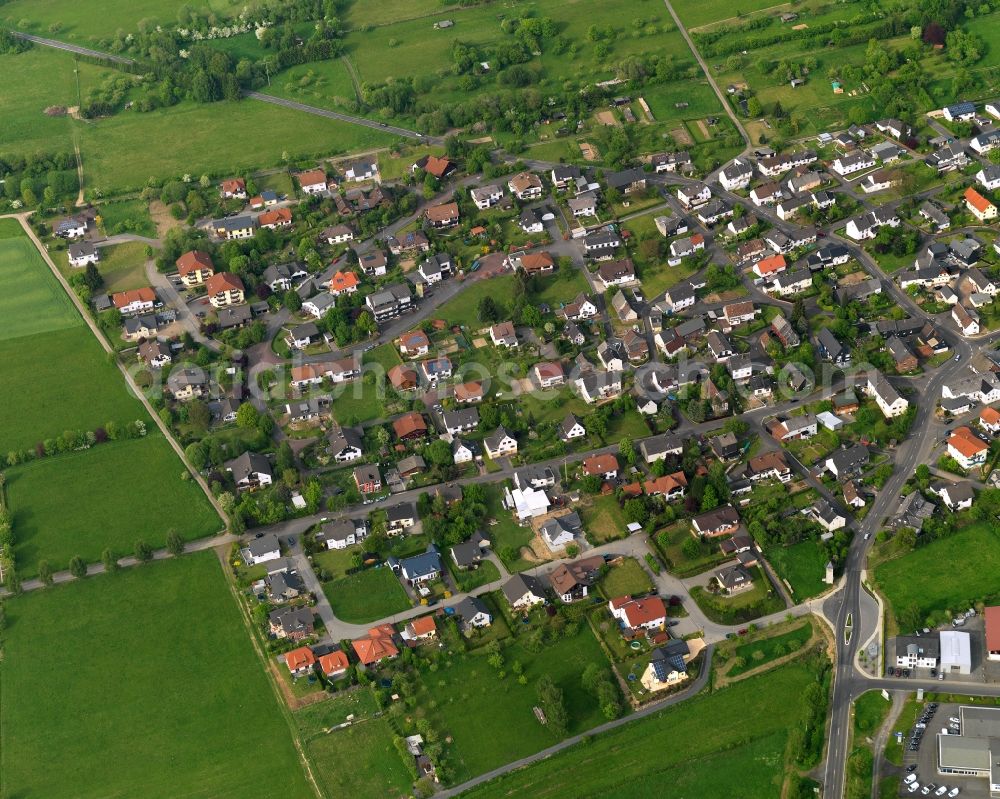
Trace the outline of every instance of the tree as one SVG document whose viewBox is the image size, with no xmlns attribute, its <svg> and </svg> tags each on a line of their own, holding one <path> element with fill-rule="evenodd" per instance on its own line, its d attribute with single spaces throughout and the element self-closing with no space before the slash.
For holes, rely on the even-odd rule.
<svg viewBox="0 0 1000 799">
<path fill-rule="evenodd" d="M 48 586 L 53 583 L 53 575 L 52 568 L 48 560 L 44 559 L 38 563 L 38 578 L 44 585 Z"/>
<path fill-rule="evenodd" d="M 251 402 L 243 402 L 238 408 L 236 416 L 236 420 L 238 427 L 245 429 L 250 429 L 255 427 L 259 424 L 260 414 L 256 407 Z"/>
<path fill-rule="evenodd" d="M 69 570 L 74 578 L 80 579 L 86 576 L 87 572 L 87 566 L 85 561 L 79 556 L 74 556 L 69 563 Z"/>
<path fill-rule="evenodd" d="M 177 557 L 183 553 L 185 545 L 183 539 L 176 530 L 169 530 L 166 541 L 166 547 L 172 556 Z"/>
<path fill-rule="evenodd" d="M 501 313 L 499 306 L 492 296 L 485 296 L 480 299 L 477 308 L 477 313 L 479 321 L 484 322 L 495 322 L 499 320 Z"/>
<path fill-rule="evenodd" d="M 302 306 L 302 300 L 298 293 L 290 290 L 291 291 L 286 292 L 283 299 L 283 304 L 285 308 L 294 313 L 299 311 Z"/>
<path fill-rule="evenodd" d="M 649 517 L 649 513 L 644 500 L 637 498 L 633 498 L 626 501 L 624 505 L 624 511 L 626 520 L 631 523 L 645 524 Z"/>
<path fill-rule="evenodd" d="M 112 573 L 116 571 L 118 567 L 117 559 L 113 555 L 111 550 L 106 548 L 102 551 L 101 560 L 106 573 Z"/>
<path fill-rule="evenodd" d="M 195 399 L 188 403 L 187 409 L 189 422 L 197 433 L 203 434 L 207 431 L 211 421 L 211 413 L 207 404 L 201 400 Z"/>
<path fill-rule="evenodd" d="M 568 715 L 566 710 L 562 691 L 555 684 L 550 676 L 545 674 L 536 683 L 536 695 L 545 716 L 547 725 L 554 735 L 560 739 L 564 738 L 568 731 Z"/>
<path fill-rule="evenodd" d="M 276 455 L 275 465 L 277 471 L 282 473 L 286 471 L 295 469 L 295 461 L 294 454 L 288 441 L 286 440 L 279 445 Z"/>
<path fill-rule="evenodd" d="M 763 111 L 760 101 L 755 97 L 750 97 L 747 102 L 747 116 L 755 118 L 761 116 Z"/>
<path fill-rule="evenodd" d="M 153 556 L 153 549 L 143 538 L 136 541 L 134 548 L 134 555 L 139 562 L 147 562 L 151 560 Z"/>
<path fill-rule="evenodd" d="M 635 464 L 637 456 L 635 445 L 631 438 L 625 437 L 620 441 L 619 448 L 619 453 L 630 466 Z"/>
</svg>

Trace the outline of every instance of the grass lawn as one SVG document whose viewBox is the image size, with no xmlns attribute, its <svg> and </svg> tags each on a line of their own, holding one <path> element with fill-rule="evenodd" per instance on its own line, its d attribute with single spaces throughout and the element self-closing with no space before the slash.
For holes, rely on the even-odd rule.
<svg viewBox="0 0 1000 799">
<path fill-rule="evenodd" d="M 607 666 L 608 662 L 589 627 L 583 623 L 575 635 L 558 639 L 537 653 L 531 652 L 516 643 L 502 650 L 506 663 L 521 662 L 528 682 L 522 686 L 511 672 L 501 681 L 483 654 L 472 654 L 446 661 L 436 672 L 422 672 L 424 686 L 417 707 L 432 708 L 427 715 L 439 718 L 441 724 L 436 726 L 455 740 L 449 752 L 457 783 L 537 751 L 556 742 L 556 737 L 536 720 L 532 708 L 537 702 L 535 683 L 543 675 L 548 675 L 563 692 L 569 719 L 569 734 L 580 733 L 604 721 L 594 696 L 584 690 L 580 678 L 589 662 Z"/>
<path fill-rule="evenodd" d="M 7 489 L 14 516 L 15 556 L 21 576 L 35 574 L 39 560 L 46 558 L 55 569 L 67 568 L 70 559 L 77 554 L 89 562 L 98 562 L 105 546 L 120 556 L 133 553 L 135 541 L 142 538 L 155 547 L 163 547 L 168 531 L 174 529 L 187 541 L 215 534 L 223 525 L 197 483 L 181 480 L 182 464 L 162 436 L 152 432 L 146 438 L 105 443 L 88 450 L 37 460 L 7 470 Z"/>
<path fill-rule="evenodd" d="M 387 372 L 393 367 L 402 363 L 402 359 L 396 346 L 390 341 L 375 348 L 364 354 L 363 359 L 363 363 L 379 363 Z"/>
<path fill-rule="evenodd" d="M 653 590 L 653 584 L 643 567 L 633 558 L 626 558 L 620 565 L 612 566 L 606 575 L 600 580 L 599 587 L 605 598 L 610 599 L 627 595 L 640 595 Z"/>
<path fill-rule="evenodd" d="M 388 720 L 374 717 L 376 707 L 371 693 L 363 688 L 340 694 L 329 700 L 313 704 L 294 713 L 293 719 L 297 726 L 314 773 L 326 795 L 331 797 L 348 796 L 358 799 L 379 799 L 383 797 L 406 795 L 413 781 L 393 743 L 394 732 Z M 328 734 L 326 729 L 343 723 L 348 715 L 355 715 L 355 724 Z"/>
<path fill-rule="evenodd" d="M 558 271 L 554 275 L 536 278 L 538 290 L 534 292 L 532 298 L 535 302 L 548 304 L 554 309 L 572 301 L 580 293 L 589 293 L 591 290 L 587 280 L 581 269 L 575 268 L 567 276 Z"/>
<path fill-rule="evenodd" d="M 273 77 L 271 85 L 267 90 L 269 94 L 324 108 L 333 109 L 344 107 L 357 100 L 356 91 L 345 63 L 341 60 L 334 60 L 309 63 L 293 67 Z"/>
<path fill-rule="evenodd" d="M 0 405 L 0 452 L 32 447 L 38 442 L 70 430 L 91 430 L 110 421 L 124 422 L 148 418 L 139 401 L 130 396 L 118 372 L 84 324 L 71 301 L 17 224 L 7 220 L 0 221 L 0 380 L 4 397 Z M 74 387 L 70 395 L 66 390 L 67 386 Z"/>
<path fill-rule="evenodd" d="M 99 206 L 98 211 L 105 231 L 108 236 L 124 233 L 130 233 L 155 239 L 157 231 L 146 202 L 139 200 L 124 200 L 124 201 L 105 203 Z"/>
<path fill-rule="evenodd" d="M 469 571 L 463 571 L 454 568 L 451 573 L 460 592 L 468 592 L 500 579 L 500 574 L 495 564 L 490 561 L 483 561 L 477 569 Z"/>
<path fill-rule="evenodd" d="M 814 673 L 801 663 L 792 663 L 736 684 L 715 694 L 705 693 L 663 711 L 637 721 L 465 793 L 467 799 L 497 799 L 516 796 L 543 796 L 547 799 L 576 799 L 581 796 L 644 799 L 666 796 L 731 799 L 738 784 L 740 799 L 770 799 L 781 794 L 780 787 L 788 770 L 785 751 L 790 731 L 806 712 L 801 698 L 806 687 L 816 679 Z M 712 735 L 705 735 L 706 718 L 712 720 Z"/>
<path fill-rule="evenodd" d="M 104 279 L 104 290 L 110 293 L 149 286 L 149 282 L 145 270 L 146 257 L 145 252 L 146 245 L 140 242 L 126 242 L 109 247 L 102 248 L 98 268 Z"/>
<path fill-rule="evenodd" d="M 486 499 L 488 518 L 497 520 L 497 524 L 490 526 L 487 532 L 493 544 L 493 549 L 501 558 L 505 566 L 511 571 L 520 571 L 531 567 L 534 563 L 521 557 L 518 551 L 523 547 L 529 545 L 534 535 L 530 527 L 522 527 L 515 522 L 511 513 L 502 507 L 501 491 L 498 485 L 486 485 Z"/>
<path fill-rule="evenodd" d="M 0 240 L 0 330 L 1 341 L 82 326 L 83 322 L 72 303 L 35 248 L 17 223 L 12 220 L 4 220 L 4 236 Z"/>
<path fill-rule="evenodd" d="M 36 46 L 26 52 L 15 55 L 0 55 L 0 69 L 5 77 L 0 90 L 0 105 L 4 110 L 2 149 L 5 154 L 29 155 L 37 152 L 72 153 L 72 120 L 68 117 L 51 117 L 44 114 L 45 108 L 51 106 L 69 106 L 77 104 L 76 82 L 73 70 L 76 65 L 70 54 L 53 49 Z M 117 73 L 107 68 L 79 62 L 81 91 L 85 99 L 91 90 L 99 86 L 106 77 Z M 12 17 L 11 5 L 5 4 L 0 11 L 0 25 L 15 25 L 19 17 L 13 17 L 14 23 L 8 22 Z M 44 5 L 26 0 L 17 6 Z M 87 16 L 95 16 L 88 9 Z"/>
<path fill-rule="evenodd" d="M 806 540 L 788 547 L 770 547 L 765 554 L 780 578 L 791 584 L 793 598 L 800 601 L 818 594 L 828 587 L 824 582 L 826 564 L 829 558 L 817 540 Z"/>
<path fill-rule="evenodd" d="M 679 577 L 688 577 L 700 574 L 729 559 L 721 552 L 718 543 L 710 540 L 698 541 L 691 536 L 689 523 L 685 521 L 659 531 L 655 535 L 655 541 L 666 562 L 669 571 Z M 695 557 L 690 557 L 684 551 L 684 544 L 689 541 L 696 541 L 699 547 Z"/>
<path fill-rule="evenodd" d="M 383 618 L 409 609 L 411 604 L 398 579 L 388 567 L 369 569 L 324 584 L 323 589 L 336 616 L 347 623 L 365 623 Z"/>
<path fill-rule="evenodd" d="M 807 619 L 804 623 L 798 624 L 786 632 L 737 644 L 732 648 L 732 658 L 745 658 L 746 664 L 742 666 L 735 664 L 726 672 L 727 676 L 737 676 L 799 649 L 809 640 L 813 633 L 812 623 Z"/>
<path fill-rule="evenodd" d="M 335 397 L 331 405 L 331 412 L 336 421 L 342 425 L 352 425 L 384 416 L 384 396 L 386 389 L 387 381 L 382 382 L 362 380 L 349 382 L 343 385 L 343 393 L 334 392 Z"/>
<path fill-rule="evenodd" d="M 691 589 L 691 595 L 708 618 L 718 623 L 736 624 L 745 622 L 780 611 L 784 608 L 784 604 L 778 595 L 773 592 L 767 579 L 758 566 L 749 570 L 754 583 L 752 588 L 734 596 L 714 595 L 699 587 Z"/>
<path fill-rule="evenodd" d="M 890 703 L 883 698 L 880 691 L 869 691 L 857 698 L 854 703 L 854 726 L 855 744 L 860 743 L 859 739 L 866 737 L 874 737 L 888 714 Z"/>
<path fill-rule="evenodd" d="M 477 280 L 467 284 L 459 294 L 440 307 L 435 314 L 436 318 L 445 319 L 452 325 L 462 325 L 477 330 L 487 325 L 478 318 L 478 305 L 480 300 L 488 296 L 497 301 L 498 305 L 505 307 L 503 298 L 512 296 L 515 275 L 508 274 L 493 278 Z"/>
<path fill-rule="evenodd" d="M 363 551 L 363 546 L 357 545 L 343 549 L 323 550 L 312 555 L 315 566 L 321 567 L 331 573 L 333 580 L 346 576 L 346 570 L 352 567 L 352 553 Z"/>
<path fill-rule="evenodd" d="M 890 603 L 897 622 L 901 627 L 908 627 L 918 620 L 922 623 L 931 614 L 943 615 L 944 610 L 956 612 L 971 607 L 974 601 L 992 599 L 998 595 L 997 583 L 993 576 L 1000 567 L 1000 534 L 987 523 L 975 523 L 946 538 L 937 540 L 902 556 L 879 565 L 875 570 L 875 580 Z M 904 616 L 914 616 L 906 619 L 912 624 L 903 625 Z"/>
<path fill-rule="evenodd" d="M 595 496 L 590 505 L 581 509 L 580 513 L 584 526 L 584 530 L 589 533 L 597 544 L 623 537 L 627 534 L 626 523 L 624 513 L 614 495 Z"/>
<path fill-rule="evenodd" d="M 0 672 L 3 724 L 0 768 L 5 795 L 104 799 L 113 796 L 238 798 L 253 794 L 312 797 L 285 721 L 245 630 L 215 554 L 207 551 L 25 595 L 6 603 L 7 621 Z M 72 678 L 54 679 L 52 670 L 38 667 L 56 651 L 72 653 Z"/>
<path fill-rule="evenodd" d="M 105 191 L 141 188 L 151 175 L 166 178 L 203 174 L 222 175 L 245 169 L 259 169 L 280 165 L 284 151 L 294 160 L 389 145 L 395 138 L 377 130 L 327 119 L 254 100 L 200 105 L 188 102 L 148 113 L 124 112 L 79 128 L 87 186 Z M 253 149 L 233 147 L 233 141 L 255 141 Z M 135 147 L 135 141 L 142 141 L 147 146 Z M 262 130 L 270 131 L 273 135 L 260 136 Z"/>
</svg>

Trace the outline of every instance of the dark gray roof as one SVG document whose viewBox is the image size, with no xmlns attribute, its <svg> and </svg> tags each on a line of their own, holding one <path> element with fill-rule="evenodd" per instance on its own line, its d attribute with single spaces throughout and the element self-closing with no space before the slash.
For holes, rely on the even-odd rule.
<svg viewBox="0 0 1000 799">
<path fill-rule="evenodd" d="M 238 482 L 246 479 L 252 474 L 260 473 L 271 475 L 272 472 L 270 464 L 266 456 L 248 451 L 234 459 L 225 463 L 225 468 L 233 474 L 234 479 Z"/>
<path fill-rule="evenodd" d="M 280 546 L 277 537 L 273 534 L 267 534 L 261 537 L 251 540 L 247 546 L 247 549 L 254 558 L 258 557 L 273 551 L 280 551 Z"/>
<path fill-rule="evenodd" d="M 544 598 L 545 592 L 543 585 L 539 579 L 530 575 L 524 574 L 515 574 L 502 586 L 502 590 L 509 603 L 513 603 L 529 592 L 539 597 Z"/>
</svg>

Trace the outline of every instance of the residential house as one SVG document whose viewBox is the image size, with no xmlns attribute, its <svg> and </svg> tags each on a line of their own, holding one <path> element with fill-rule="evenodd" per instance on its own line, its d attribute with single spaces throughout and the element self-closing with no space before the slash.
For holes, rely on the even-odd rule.
<svg viewBox="0 0 1000 799">
<path fill-rule="evenodd" d="M 690 210 L 704 204 L 710 200 L 712 196 L 711 190 L 706 184 L 699 183 L 681 186 L 677 190 L 677 196 L 684 208 Z"/>
<path fill-rule="evenodd" d="M 866 390 L 869 395 L 873 397 L 886 418 L 891 418 L 902 415 L 909 407 L 908 401 L 902 397 L 887 379 L 880 373 L 876 371 L 868 374 Z"/>
<path fill-rule="evenodd" d="M 185 286 L 192 287 L 203 283 L 214 274 L 214 267 L 210 257 L 205 251 L 194 250 L 183 253 L 175 262 L 177 267 L 179 277 Z"/>
<path fill-rule="evenodd" d="M 235 484 L 238 491 L 252 491 L 265 486 L 271 485 L 273 481 L 273 474 L 271 466 L 266 456 L 247 451 L 236 458 L 225 463 L 225 470 L 231 473 Z"/>
<path fill-rule="evenodd" d="M 365 275 L 371 277 L 376 277 L 385 275 L 387 271 L 387 266 L 388 262 L 385 253 L 379 249 L 373 249 L 363 254 L 359 255 L 359 265 Z"/>
<path fill-rule="evenodd" d="M 491 626 L 493 618 L 486 605 L 476 596 L 467 596 L 454 606 L 454 615 L 462 619 L 463 631 L 467 632 L 471 630 Z"/>
<path fill-rule="evenodd" d="M 623 244 L 623 240 L 616 230 L 605 228 L 604 229 L 588 232 L 584 238 L 584 250 L 586 255 L 605 260 L 613 257 L 613 251 Z"/>
<path fill-rule="evenodd" d="M 501 590 L 513 610 L 525 610 L 537 604 L 543 604 L 545 600 L 545 591 L 541 581 L 537 578 L 527 574 L 516 574 L 503 584 Z"/>
<path fill-rule="evenodd" d="M 429 207 L 425 210 L 424 215 L 430 225 L 436 229 L 444 229 L 458 224 L 459 220 L 459 208 L 457 202 L 448 202 Z"/>
<path fill-rule="evenodd" d="M 167 379 L 167 390 L 176 401 L 186 401 L 203 396 L 209 392 L 209 381 L 205 374 L 199 369 L 182 369 L 178 368 L 171 371 Z"/>
<path fill-rule="evenodd" d="M 647 464 L 651 464 L 658 460 L 662 460 L 669 456 L 679 456 L 683 454 L 684 445 L 682 440 L 678 435 L 671 433 L 666 433 L 644 439 L 640 443 L 640 451 Z"/>
<path fill-rule="evenodd" d="M 558 362 L 540 362 L 534 365 L 533 370 L 535 380 L 540 388 L 551 388 L 555 386 L 563 385 L 565 381 L 564 372 L 562 364 Z"/>
<path fill-rule="evenodd" d="M 379 173 L 377 161 L 367 159 L 363 159 L 349 165 L 345 171 L 345 178 L 350 181 L 358 182 L 378 179 Z"/>
<path fill-rule="evenodd" d="M 966 190 L 963 196 L 967 209 L 981 222 L 985 222 L 997 218 L 997 207 L 973 188 L 969 186 Z"/>
<path fill-rule="evenodd" d="M 252 539 L 244 549 L 242 554 L 248 566 L 253 566 L 277 560 L 281 557 L 280 552 L 280 545 L 276 536 L 272 534 L 266 534 L 258 538 Z"/>
<path fill-rule="evenodd" d="M 631 259 L 618 260 L 602 263 L 597 271 L 597 279 L 602 283 L 605 290 L 613 286 L 618 286 L 628 284 L 636 281 L 636 276 L 634 266 Z"/>
<path fill-rule="evenodd" d="M 89 242 L 85 241 L 71 243 L 68 249 L 68 261 L 71 266 L 81 268 L 91 264 L 97 264 L 100 259 L 99 253 L 95 246 Z"/>
<path fill-rule="evenodd" d="M 499 185 L 493 184 L 480 187 L 473 187 L 470 191 L 470 195 L 477 209 L 482 210 L 486 210 L 499 203 L 503 197 L 503 189 Z"/>
<path fill-rule="evenodd" d="M 713 578 L 722 593 L 729 595 L 737 594 L 750 589 L 753 587 L 753 582 L 749 573 L 744 569 L 742 565 L 735 565 L 729 567 L 723 568 L 716 571 Z"/>
<path fill-rule="evenodd" d="M 449 358 L 445 356 L 439 356 L 434 358 L 421 361 L 420 364 L 421 371 L 426 381 L 432 385 L 436 385 L 439 380 L 451 378 L 452 374 L 452 364 Z"/>
<path fill-rule="evenodd" d="M 247 194 L 245 182 L 242 178 L 234 178 L 232 179 L 223 180 L 219 186 L 219 191 L 221 199 L 247 199 Z"/>
<path fill-rule="evenodd" d="M 835 478 L 843 479 L 858 475 L 868 463 L 870 457 L 868 449 L 862 444 L 855 444 L 848 447 L 842 447 L 829 456 L 824 463 L 825 467 Z"/>
<path fill-rule="evenodd" d="M 695 535 L 715 538 L 724 535 L 731 535 L 738 529 L 740 521 L 738 513 L 732 506 L 726 505 L 696 516 L 692 518 L 692 530 Z"/>
<path fill-rule="evenodd" d="M 684 472 L 677 471 L 669 474 L 647 480 L 642 483 L 643 490 L 647 495 L 663 497 L 667 502 L 683 498 L 687 490 L 688 482 Z"/>
<path fill-rule="evenodd" d="M 966 336 L 978 335 L 980 331 L 979 315 L 973 308 L 967 308 L 957 302 L 952 307 L 952 318 L 962 334 Z"/>
<path fill-rule="evenodd" d="M 416 440 L 426 437 L 428 428 L 422 414 L 415 412 L 408 412 L 393 421 L 393 429 L 398 439 L 402 441 Z"/>
<path fill-rule="evenodd" d="M 985 463 L 989 447 L 987 443 L 974 434 L 968 426 L 961 426 L 954 429 L 948 439 L 947 446 L 948 453 L 962 468 L 967 470 Z"/>
<path fill-rule="evenodd" d="M 521 172 L 511 177 L 508 181 L 508 188 L 514 196 L 523 201 L 527 201 L 539 199 L 542 195 L 543 191 L 542 181 L 538 176 L 528 172 Z"/>
<path fill-rule="evenodd" d="M 590 319 L 596 316 L 598 312 L 597 307 L 585 294 L 581 293 L 570 303 L 563 308 L 562 312 L 566 319 L 574 321 L 580 321 Z"/>
<path fill-rule="evenodd" d="M 453 395 L 456 403 L 467 404 L 477 403 L 483 400 L 484 396 L 483 384 L 478 381 L 469 381 L 464 383 L 456 384 L 454 388 Z"/>
<path fill-rule="evenodd" d="M 836 158 L 831 165 L 832 169 L 840 175 L 845 176 L 871 168 L 875 166 L 877 162 L 875 157 L 865 150 L 858 149 Z"/>
<path fill-rule="evenodd" d="M 608 607 L 613 617 L 617 619 L 627 631 L 654 630 L 662 629 L 666 623 L 666 607 L 662 599 L 658 596 L 650 596 L 636 599 L 628 595 L 609 600 Z"/>
<path fill-rule="evenodd" d="M 139 289 L 114 293 L 111 297 L 114 307 L 124 316 L 143 313 L 152 310 L 157 300 L 154 290 L 148 286 Z"/>
<path fill-rule="evenodd" d="M 307 195 L 317 195 L 326 193 L 328 189 L 328 183 L 327 176 L 324 170 L 318 168 L 297 173 L 295 176 L 303 193 Z"/>
<path fill-rule="evenodd" d="M 506 431 L 502 425 L 492 433 L 484 438 L 483 443 L 487 454 L 491 459 L 495 459 L 516 454 L 518 450 L 517 440 Z"/>
<path fill-rule="evenodd" d="M 497 347 L 512 348 L 518 347 L 518 341 L 515 329 L 512 322 L 506 321 L 493 325 L 490 329 L 490 335 L 493 345 Z"/>
<path fill-rule="evenodd" d="M 719 174 L 719 180 L 720 184 L 725 190 L 730 192 L 748 187 L 753 177 L 755 171 L 752 162 L 744 158 L 736 158 L 733 162 L 722 169 Z"/>
<path fill-rule="evenodd" d="M 379 493 L 382 489 L 382 481 L 380 472 L 378 466 L 374 464 L 364 464 L 356 467 L 353 471 L 353 477 L 355 484 L 359 491 L 363 494 Z"/>
<path fill-rule="evenodd" d="M 211 228 L 218 237 L 228 240 L 234 240 L 245 239 L 253 237 L 257 224 L 256 220 L 250 216 L 238 216 L 219 219 L 211 221 Z"/>
<path fill-rule="evenodd" d="M 589 217 L 593 217 L 597 216 L 597 198 L 591 194 L 587 194 L 576 197 L 567 199 L 567 205 L 574 218 Z"/>
<path fill-rule="evenodd" d="M 314 618 L 312 609 L 307 607 L 287 607 L 277 609 L 271 612 L 268 617 L 270 633 L 277 638 L 298 641 L 314 634 Z"/>
<path fill-rule="evenodd" d="M 390 624 L 384 624 L 368 630 L 368 636 L 352 641 L 352 646 L 362 666 L 372 666 L 384 660 L 394 659 L 400 653 L 395 641 L 396 633 Z"/>
<path fill-rule="evenodd" d="M 760 311 L 754 305 L 752 301 L 739 301 L 741 302 L 732 303 L 725 305 L 722 310 L 722 314 L 724 319 L 730 328 L 749 322 L 753 321 Z"/>
<path fill-rule="evenodd" d="M 382 322 L 397 317 L 413 308 L 412 300 L 408 284 L 402 283 L 395 283 L 384 286 L 379 290 L 368 295 L 365 299 L 366 305 L 374 316 L 377 322 Z"/>
<path fill-rule="evenodd" d="M 434 284 L 452 275 L 454 267 L 453 261 L 450 255 L 446 253 L 435 253 L 422 262 L 418 270 L 420 274 L 428 284 Z"/>
<path fill-rule="evenodd" d="M 849 349 L 840 342 L 828 328 L 822 327 L 816 337 L 819 354 L 823 359 L 828 360 L 835 364 L 836 366 L 843 367 L 849 364 L 851 360 L 851 354 Z"/>
<path fill-rule="evenodd" d="M 961 481 L 953 483 L 945 484 L 935 489 L 936 493 L 941 497 L 945 505 L 951 510 L 955 512 L 966 510 L 972 507 L 975 499 L 975 494 L 972 483 L 968 481 Z"/>
<path fill-rule="evenodd" d="M 208 298 L 213 307 L 222 308 L 231 305 L 237 305 L 244 302 L 244 287 L 242 281 L 237 275 L 227 272 L 218 272 L 206 280 L 206 290 Z"/>
</svg>

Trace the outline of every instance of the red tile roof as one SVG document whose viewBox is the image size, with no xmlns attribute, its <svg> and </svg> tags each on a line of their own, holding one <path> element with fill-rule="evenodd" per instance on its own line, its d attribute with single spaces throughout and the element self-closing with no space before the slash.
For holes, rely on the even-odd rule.
<svg viewBox="0 0 1000 799">
<path fill-rule="evenodd" d="M 191 273 L 201 270 L 213 272 L 214 268 L 212 261 L 209 255 L 203 251 L 193 250 L 183 254 L 177 259 L 176 264 L 179 274 L 183 277 Z"/>
<path fill-rule="evenodd" d="M 309 186 L 321 184 L 326 185 L 327 178 L 325 172 L 319 168 L 298 173 L 296 176 L 301 186 Z"/>
<path fill-rule="evenodd" d="M 291 223 L 292 219 L 292 214 L 290 208 L 277 208 L 270 211 L 266 211 L 259 216 L 258 222 L 261 226 L 274 225 L 287 225 Z"/>
<path fill-rule="evenodd" d="M 410 627 L 414 635 L 421 636 L 436 632 L 436 624 L 433 616 L 429 615 L 415 619 L 410 623 Z"/>
<path fill-rule="evenodd" d="M 583 469 L 585 474 L 590 475 L 602 475 L 608 472 L 617 471 L 619 464 L 614 454 L 606 454 L 590 456 L 583 461 Z"/>
<path fill-rule="evenodd" d="M 355 287 L 359 284 L 359 280 L 356 274 L 350 271 L 337 271 L 330 280 L 330 291 L 334 293 L 343 292 Z"/>
<path fill-rule="evenodd" d="M 993 204 L 971 186 L 965 192 L 964 197 L 967 203 L 982 213 L 986 212 Z"/>
<path fill-rule="evenodd" d="M 111 298 L 116 308 L 121 308 L 129 305 L 134 302 L 155 302 L 156 297 L 154 290 L 150 287 L 144 287 L 139 289 L 115 293 Z"/>
<path fill-rule="evenodd" d="M 303 668 L 311 667 L 316 661 L 315 655 L 308 646 L 304 646 L 285 653 L 285 662 L 290 671 L 296 671 Z"/>
<path fill-rule="evenodd" d="M 996 606 L 992 606 L 984 608 L 985 629 L 986 645 L 987 653 L 996 652 L 1000 652 L 1000 607 Z"/>
<path fill-rule="evenodd" d="M 213 296 L 217 294 L 229 291 L 244 291 L 244 287 L 242 281 L 237 275 L 227 272 L 219 272 L 210 277 L 206 282 L 206 289 L 209 296 Z"/>
<path fill-rule="evenodd" d="M 965 457 L 972 457 L 988 449 L 988 445 L 980 439 L 966 426 L 962 426 L 954 429 L 947 443 Z"/>
<path fill-rule="evenodd" d="M 345 670 L 350 666 L 349 659 L 346 653 L 340 650 L 338 650 L 324 655 L 319 658 L 319 665 L 324 674 L 329 675 L 335 674 Z"/>
</svg>

